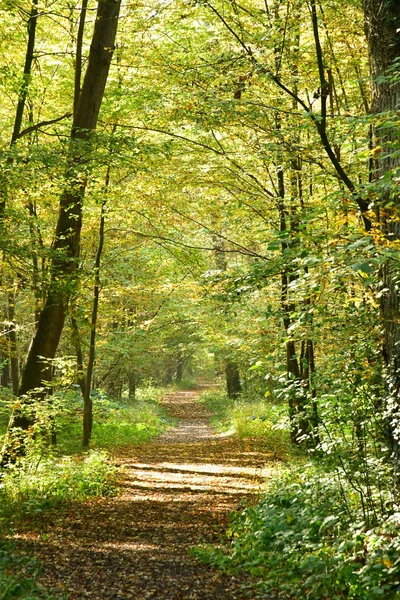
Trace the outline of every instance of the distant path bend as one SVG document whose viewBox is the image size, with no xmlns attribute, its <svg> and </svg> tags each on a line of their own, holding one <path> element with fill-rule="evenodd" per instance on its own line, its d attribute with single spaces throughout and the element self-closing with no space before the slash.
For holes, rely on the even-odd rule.
<svg viewBox="0 0 400 600">
<path fill-rule="evenodd" d="M 118 497 L 106 498 L 86 503 L 76 512 L 70 509 L 51 515 L 44 529 L 39 533 L 27 532 L 20 537 L 38 557 L 44 566 L 43 584 L 58 591 L 65 590 L 68 600 L 92 599 L 97 600 L 239 600 L 253 597 L 241 590 L 239 579 L 225 575 L 198 563 L 189 553 L 190 547 L 206 543 L 217 543 L 226 527 L 228 513 L 235 509 L 240 501 L 255 495 L 263 481 L 263 467 L 271 458 L 258 444 L 215 433 L 209 425 L 209 413 L 204 405 L 195 401 L 200 393 L 196 390 L 171 392 L 162 401 L 169 414 L 179 419 L 179 424 L 151 442 L 139 447 L 124 448 L 116 458 L 124 468 L 125 477 L 121 484 L 122 492 Z"/>
</svg>

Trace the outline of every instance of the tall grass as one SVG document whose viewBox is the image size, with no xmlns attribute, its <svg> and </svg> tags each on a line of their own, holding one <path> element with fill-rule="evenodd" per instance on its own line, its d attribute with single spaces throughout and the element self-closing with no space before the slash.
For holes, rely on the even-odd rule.
<svg viewBox="0 0 400 600">
<path fill-rule="evenodd" d="M 147 388 L 139 391 L 135 402 L 128 399 L 115 400 L 102 393 L 93 394 L 93 429 L 91 441 L 91 447 L 96 448 L 110 449 L 118 446 L 135 445 L 142 443 L 162 433 L 171 421 L 159 403 L 160 391 Z M 61 454 L 71 454 L 81 451 L 82 428 L 81 423 L 82 403 L 79 395 L 75 393 L 70 393 L 68 403 L 68 409 L 59 415 L 56 421 L 57 445 Z"/>
<path fill-rule="evenodd" d="M 255 438 L 262 439 L 267 449 L 273 451 L 282 457 L 293 451 L 290 445 L 289 426 L 286 407 L 281 404 L 273 403 L 263 396 L 243 393 L 236 399 L 231 399 L 223 392 L 214 390 L 201 395 L 198 401 L 206 403 L 212 415 L 211 422 L 216 429 L 222 432 L 229 432 L 241 438 Z"/>
</svg>

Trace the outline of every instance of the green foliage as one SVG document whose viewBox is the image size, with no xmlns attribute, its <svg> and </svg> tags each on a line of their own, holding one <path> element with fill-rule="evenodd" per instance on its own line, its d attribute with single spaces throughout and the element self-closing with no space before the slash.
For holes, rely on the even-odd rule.
<svg viewBox="0 0 400 600">
<path fill-rule="evenodd" d="M 26 456 L 7 468 L 0 482 L 0 530 L 8 530 L 12 524 L 25 517 L 41 519 L 47 509 L 71 502 L 77 502 L 93 497 L 117 494 L 118 473 L 107 452 L 99 448 L 112 448 L 121 445 L 141 443 L 162 432 L 168 424 L 158 402 L 162 392 L 149 384 L 137 390 L 137 400 L 114 401 L 102 393 L 93 393 L 95 425 L 93 435 L 93 445 L 98 447 L 82 455 L 82 428 L 81 424 L 82 402 L 80 394 L 72 388 L 57 393 L 46 403 L 31 403 L 27 410 L 36 414 L 35 437 L 27 436 L 26 441 Z M 38 568 L 35 563 L 19 556 L 12 544 L 0 546 L 0 600 L 7 600 L 13 598 L 48 599 L 53 598 L 35 582 Z M 5 426 L 9 418 L 10 404 L 14 407 L 19 401 L 9 397 L 2 402 L 0 415 Z M 49 437 L 46 433 L 50 425 L 59 442 L 56 446 L 49 446 Z M 14 572 L 19 572 L 18 577 L 13 576 Z"/>
<path fill-rule="evenodd" d="M 55 600 L 56 596 L 47 592 L 37 581 L 37 577 L 39 572 L 39 566 L 34 559 L 21 556 L 16 554 L 14 545 L 8 542 L 0 541 L 0 600 L 22 599 L 29 600 Z"/>
<path fill-rule="evenodd" d="M 6 431 L 8 424 L 10 416 L 10 404 L 12 396 L 10 389 L 4 388 L 0 388 L 0 443 L 1 445 L 2 436 Z"/>
<path fill-rule="evenodd" d="M 91 497 L 116 493 L 117 471 L 110 461 L 105 451 L 93 450 L 81 457 L 70 457 L 56 458 L 46 457 L 36 454 L 30 454 L 5 470 L 0 487 L 0 526 L 25 516 L 35 517 L 41 515 L 45 509 L 70 501 L 82 500 Z"/>
<path fill-rule="evenodd" d="M 181 381 L 177 382 L 176 381 L 174 385 L 177 389 L 182 390 L 192 390 L 197 388 L 198 384 L 195 377 L 191 376 L 184 376 Z"/>
<path fill-rule="evenodd" d="M 231 399 L 224 393 L 216 391 L 203 393 L 199 400 L 206 403 L 212 415 L 212 424 L 221 431 L 228 431 L 242 438 L 250 437 L 263 439 L 266 446 L 281 456 L 294 452 L 290 445 L 288 430 L 289 428 L 286 406 L 281 404 L 273 404 L 268 398 L 261 396 L 254 392 L 242 392 L 237 399 Z"/>
<path fill-rule="evenodd" d="M 377 600 L 381 598 L 395 598 L 400 585 L 400 568 L 398 528 L 400 523 L 400 512 L 390 512 L 372 527 L 366 526 L 355 491 L 343 480 L 343 473 L 317 471 L 314 467 L 303 470 L 291 470 L 275 481 L 259 503 L 235 514 L 227 534 L 232 541 L 222 549 L 199 548 L 195 551 L 200 559 L 232 572 L 245 570 L 258 579 L 258 587 L 263 594 L 284 599 L 302 597 L 314 600 L 347 598 L 353 600 Z"/>
<path fill-rule="evenodd" d="M 98 448 L 110 448 L 118 446 L 140 444 L 163 432 L 170 422 L 157 400 L 161 392 L 152 387 L 147 386 L 137 391 L 137 399 L 133 401 L 128 399 L 114 400 L 102 392 L 92 392 L 93 410 L 93 429 L 91 441 L 91 446 Z M 66 454 L 81 452 L 82 428 L 81 422 L 82 404 L 80 393 L 71 390 L 68 394 L 67 408 L 56 418 L 57 443 L 56 451 Z"/>
<path fill-rule="evenodd" d="M 26 455 L 5 470 L 0 486 L 0 524 L 24 515 L 33 516 L 41 514 L 47 507 L 68 501 L 74 501 L 94 496 L 115 493 L 117 473 L 104 449 L 124 445 L 134 445 L 148 440 L 160 433 L 167 427 L 168 421 L 157 400 L 162 392 L 148 385 L 138 390 L 136 401 L 116 401 L 99 392 L 93 393 L 94 421 L 92 444 L 94 449 L 82 455 L 82 401 L 80 393 L 71 388 L 57 394 L 47 403 L 31 403 L 27 410 L 34 412 L 37 418 L 35 425 L 35 438 L 28 434 L 25 439 Z M 49 445 L 49 429 L 57 436 L 57 445 Z M 10 403 L 4 402 L 4 413 L 9 412 Z"/>
</svg>

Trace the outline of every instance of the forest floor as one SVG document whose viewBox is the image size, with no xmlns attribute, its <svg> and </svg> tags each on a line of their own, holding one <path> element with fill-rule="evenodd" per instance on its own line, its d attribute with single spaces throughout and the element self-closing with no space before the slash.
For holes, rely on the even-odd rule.
<svg viewBox="0 0 400 600">
<path fill-rule="evenodd" d="M 38 524 L 24 522 L 16 538 L 17 544 L 24 553 L 34 554 L 43 565 L 42 584 L 72 600 L 76 599 L 157 600 L 231 600 L 257 597 L 242 578 L 225 575 L 198 562 L 189 552 L 191 547 L 204 544 L 218 544 L 226 529 L 229 514 L 241 503 L 255 500 L 268 473 L 277 469 L 279 465 L 258 440 L 239 440 L 232 436 L 217 433 L 209 426 L 209 415 L 205 405 L 196 401 L 200 391 L 180 391 L 170 393 L 162 400 L 167 411 L 179 424 L 154 440 L 138 447 L 123 447 L 113 457 L 122 468 L 121 492 L 118 496 L 93 500 L 76 506 L 46 513 L 46 519 Z"/>
</svg>

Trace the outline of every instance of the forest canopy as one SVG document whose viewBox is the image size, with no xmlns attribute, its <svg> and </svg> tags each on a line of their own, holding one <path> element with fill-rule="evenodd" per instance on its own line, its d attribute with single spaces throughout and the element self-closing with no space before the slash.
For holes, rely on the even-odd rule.
<svg viewBox="0 0 400 600">
<path fill-rule="evenodd" d="M 0 7 L 0 220 L 1 400 L 12 412 L 1 459 L 5 470 L 25 453 L 30 441 L 53 429 L 55 396 L 68 405 L 66 390 L 77 389 L 83 420 L 83 445 L 90 445 L 96 394 L 134 399 L 138 385 L 166 385 L 189 377 L 224 378 L 229 398 L 257 397 L 285 410 L 291 443 L 328 464 L 354 490 L 368 526 L 395 513 L 400 485 L 400 447 L 399 181 L 400 11 L 395 0 L 209 0 L 131 2 L 127 0 L 5 0 Z"/>
</svg>

